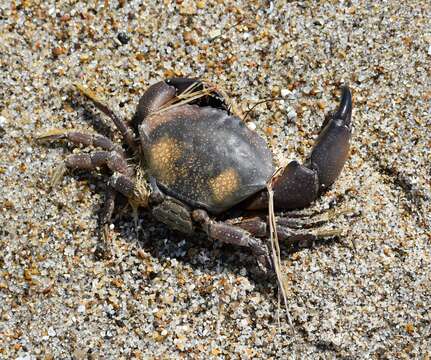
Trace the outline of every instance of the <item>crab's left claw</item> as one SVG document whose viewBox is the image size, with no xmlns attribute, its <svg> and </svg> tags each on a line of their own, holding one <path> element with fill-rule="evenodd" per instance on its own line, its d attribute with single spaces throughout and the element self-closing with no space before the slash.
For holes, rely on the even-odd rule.
<svg viewBox="0 0 431 360">
<path fill-rule="evenodd" d="M 319 194 L 330 186 L 337 178 L 341 172 L 349 152 L 349 143 L 351 136 L 351 128 L 352 98 L 350 90 L 346 85 L 341 88 L 341 98 L 338 110 L 333 114 L 323 123 L 320 133 L 312 150 L 304 165 L 300 165 L 298 162 L 294 161 L 288 164 L 280 176 L 273 180 L 274 198 L 274 203 L 277 208 L 286 210 L 305 207 L 315 200 Z"/>
</svg>

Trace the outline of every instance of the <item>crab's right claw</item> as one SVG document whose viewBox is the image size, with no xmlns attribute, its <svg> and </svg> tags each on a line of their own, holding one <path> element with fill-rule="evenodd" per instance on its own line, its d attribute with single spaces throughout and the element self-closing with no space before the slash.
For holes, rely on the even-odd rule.
<svg viewBox="0 0 431 360">
<path fill-rule="evenodd" d="M 277 208 L 288 210 L 307 206 L 316 199 L 319 194 L 330 186 L 337 178 L 341 172 L 349 153 L 349 143 L 351 136 L 351 128 L 352 98 L 350 90 L 346 85 L 341 88 L 342 93 L 339 107 L 335 113 L 329 116 L 323 124 L 319 135 L 311 152 L 304 165 L 301 165 L 295 161 L 288 164 L 281 175 L 274 179 L 274 201 Z"/>
<path fill-rule="evenodd" d="M 341 172 L 349 152 L 349 144 L 351 133 L 352 96 L 348 86 L 343 86 L 340 104 L 338 109 L 325 123 L 317 139 L 310 155 L 306 161 L 305 166 L 315 171 L 319 180 L 319 192 L 329 187 L 337 178 Z"/>
</svg>

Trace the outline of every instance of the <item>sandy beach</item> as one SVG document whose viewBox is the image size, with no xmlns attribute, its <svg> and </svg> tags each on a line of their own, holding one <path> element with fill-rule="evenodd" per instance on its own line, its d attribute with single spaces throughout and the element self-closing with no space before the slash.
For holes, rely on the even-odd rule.
<svg viewBox="0 0 431 360">
<path fill-rule="evenodd" d="M 284 1 L 88 1 L 0 1 L 0 358 L 13 359 L 425 359 L 431 358 L 431 2 L 427 1 L 346 1 L 342 2 Z M 246 119 L 269 144 L 279 165 L 294 159 L 303 161 L 313 144 L 326 114 L 337 107 L 340 85 L 349 84 L 353 95 L 353 130 L 350 157 L 338 181 L 309 209 L 325 213 L 342 209 L 353 210 L 329 220 L 324 229 L 341 229 L 344 236 L 293 250 L 284 246 L 282 266 L 287 277 L 288 305 L 293 327 L 289 326 L 278 304 L 277 283 L 257 279 L 253 274 L 254 259 L 250 251 L 211 242 L 204 236 L 185 237 L 156 222 L 142 210 L 137 231 L 129 208 L 117 205 L 111 231 L 113 256 L 103 261 L 93 257 L 98 241 L 98 215 L 104 199 L 105 173 L 69 172 L 53 190 L 49 185 L 54 171 L 70 152 L 87 152 L 64 142 L 40 144 L 35 137 L 52 129 L 73 129 L 93 133 L 97 131 L 121 140 L 111 121 L 81 96 L 71 84 L 78 82 L 93 90 L 125 119 L 131 119 L 141 95 L 151 84 L 171 76 L 203 77 L 223 87 L 243 114 L 262 99 L 280 97 L 284 99 L 257 105 Z"/>
</svg>

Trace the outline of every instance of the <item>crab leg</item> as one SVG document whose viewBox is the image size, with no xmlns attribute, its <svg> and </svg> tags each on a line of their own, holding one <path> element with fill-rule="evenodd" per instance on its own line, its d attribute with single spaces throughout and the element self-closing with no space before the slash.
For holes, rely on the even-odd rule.
<svg viewBox="0 0 431 360">
<path fill-rule="evenodd" d="M 132 199 L 135 195 L 135 181 L 130 177 L 125 175 L 118 172 L 115 172 L 111 177 L 109 181 L 109 185 L 122 195 L 129 199 Z"/>
<path fill-rule="evenodd" d="M 288 164 L 281 175 L 275 179 L 273 183 L 274 195 L 274 201 L 277 208 L 286 210 L 305 207 L 315 200 L 319 194 L 330 186 L 336 179 L 340 173 L 348 156 L 349 150 L 349 142 L 351 135 L 351 124 L 352 102 L 351 92 L 347 86 L 342 87 L 342 94 L 340 104 L 338 110 L 323 123 L 321 131 L 311 152 L 304 165 L 300 165 L 298 162 L 294 161 Z"/>
<path fill-rule="evenodd" d="M 73 154 L 68 156 L 65 161 L 65 166 L 72 169 L 93 170 L 101 166 L 105 165 L 113 172 L 108 185 L 126 197 L 132 204 L 141 205 L 147 202 L 139 196 L 139 190 L 136 186 L 136 182 L 134 179 L 134 173 L 133 169 L 129 167 L 125 159 L 116 152 L 114 151 L 98 151 L 88 154 Z"/>
<path fill-rule="evenodd" d="M 95 253 L 97 258 L 106 258 L 110 256 L 109 237 L 109 229 L 108 225 L 111 219 L 115 204 L 115 197 L 118 192 L 127 198 L 133 210 L 136 228 L 138 216 L 137 212 L 138 206 L 148 206 L 147 194 L 141 193 L 134 178 L 134 173 L 133 169 L 129 167 L 125 159 L 115 151 L 98 151 L 88 154 L 74 154 L 67 157 L 65 163 L 66 168 L 92 170 L 100 166 L 106 165 L 113 173 L 110 179 L 106 193 L 104 206 L 100 214 L 100 218 L 101 232 L 100 236 L 101 242 L 98 246 Z"/>
<path fill-rule="evenodd" d="M 135 135 L 131 127 L 124 121 L 119 117 L 100 99 L 91 91 L 85 87 L 79 84 L 74 84 L 77 89 L 86 97 L 93 102 L 94 106 L 106 115 L 113 121 L 115 125 L 122 135 L 124 139 L 129 146 L 133 151 L 137 151 L 137 147 L 135 139 Z"/>
<path fill-rule="evenodd" d="M 292 229 L 312 229 L 324 225 L 330 221 L 330 218 L 306 219 L 298 219 L 286 217 L 277 217 L 276 221 L 278 226 L 287 228 Z M 248 231 L 255 236 L 260 237 L 266 237 L 269 235 L 267 226 L 267 222 L 263 221 L 261 217 L 255 217 L 251 218 L 247 218 L 240 221 L 228 222 L 232 225 L 237 225 L 244 229 Z"/>
<path fill-rule="evenodd" d="M 100 226 L 99 237 L 100 242 L 98 243 L 94 253 L 95 258 L 99 260 L 102 259 L 108 259 L 111 255 L 111 249 L 109 245 L 110 241 L 109 230 L 109 224 L 112 218 L 113 212 L 115 207 L 116 191 L 109 185 L 105 191 L 105 198 L 103 207 L 99 215 L 99 222 Z"/>
<path fill-rule="evenodd" d="M 65 163 L 66 167 L 73 169 L 92 170 L 96 169 L 98 167 L 105 165 L 114 172 L 116 171 L 125 174 L 132 174 L 132 170 L 129 168 L 127 163 L 125 159 L 115 151 L 97 151 L 87 154 L 73 154 L 66 157 Z"/>
<path fill-rule="evenodd" d="M 258 262 L 265 268 L 270 268 L 272 263 L 266 243 L 260 239 L 254 237 L 246 230 L 241 227 L 211 220 L 205 210 L 195 210 L 192 214 L 193 220 L 200 224 L 201 228 L 205 231 L 210 238 L 226 244 L 230 244 L 249 248 L 257 258 Z"/>
<path fill-rule="evenodd" d="M 136 112 L 131 122 L 133 128 L 136 133 L 138 133 L 138 129 L 148 115 L 153 112 L 157 110 L 170 101 L 175 97 L 176 93 L 176 89 L 172 86 L 168 85 L 165 81 L 161 81 L 150 86 L 143 95 L 140 99 Z"/>
<path fill-rule="evenodd" d="M 115 205 L 116 192 L 114 188 L 110 186 L 107 186 L 106 190 L 105 195 L 104 205 L 100 213 L 99 222 L 100 220 L 100 225 L 103 226 L 107 225 L 111 220 L 113 213 Z"/>
<path fill-rule="evenodd" d="M 90 134 L 79 132 L 73 131 L 61 130 L 53 129 L 42 135 L 37 138 L 38 140 L 43 141 L 54 141 L 61 140 L 65 139 L 76 145 L 81 145 L 88 146 L 99 147 L 105 150 L 112 151 L 114 150 L 124 157 L 124 152 L 122 148 L 118 145 L 113 142 L 108 138 L 98 133 L 94 134 Z"/>
<path fill-rule="evenodd" d="M 305 227 L 306 230 L 302 232 L 298 231 L 298 223 L 291 224 L 290 219 L 282 218 L 277 220 L 277 235 L 280 241 L 281 241 L 285 244 L 291 245 L 298 244 L 307 244 L 317 240 L 321 240 L 335 237 L 342 234 L 342 230 L 336 229 L 311 229 L 311 226 L 320 226 L 322 223 L 313 223 L 309 224 L 309 227 Z M 260 238 L 267 238 L 269 235 L 269 228 L 266 222 L 258 217 L 253 217 L 255 218 L 246 219 L 236 223 L 233 225 L 229 225 L 245 230 L 253 236 Z"/>
</svg>

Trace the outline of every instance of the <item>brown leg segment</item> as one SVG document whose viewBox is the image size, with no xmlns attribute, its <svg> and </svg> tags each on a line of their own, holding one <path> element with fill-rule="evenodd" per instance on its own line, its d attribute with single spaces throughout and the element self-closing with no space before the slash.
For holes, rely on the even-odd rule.
<svg viewBox="0 0 431 360">
<path fill-rule="evenodd" d="M 67 140 L 76 145 L 92 146 L 101 148 L 108 151 L 115 151 L 124 156 L 124 152 L 122 148 L 118 145 L 114 143 L 108 138 L 100 134 L 90 134 L 79 132 L 74 131 L 58 130 L 53 130 L 37 138 L 40 140 L 45 141 Z"/>
<path fill-rule="evenodd" d="M 108 186 L 106 190 L 105 197 L 104 205 L 100 213 L 99 220 L 99 232 L 99 242 L 95 250 L 94 255 L 97 260 L 106 259 L 110 258 L 111 254 L 110 247 L 109 224 L 111 220 L 115 205 L 116 191 L 112 187 Z"/>
<path fill-rule="evenodd" d="M 133 151 L 137 151 L 138 147 L 135 139 L 135 135 L 131 127 L 124 121 L 119 117 L 100 99 L 91 91 L 85 87 L 79 84 L 75 84 L 76 88 L 86 97 L 93 102 L 94 106 L 110 118 L 114 123 L 117 128 L 120 132 L 127 144 Z"/>
<path fill-rule="evenodd" d="M 308 222 L 304 221 L 299 222 L 293 219 L 285 218 L 277 218 L 277 235 L 280 241 L 287 245 L 304 244 L 308 244 L 314 241 L 332 238 L 341 234 L 341 231 L 337 229 L 332 230 L 312 229 L 310 228 L 315 228 L 327 222 L 323 220 L 311 221 Z M 270 236 L 269 231 L 269 227 L 266 221 L 258 217 L 242 220 L 230 226 L 238 227 L 245 230 L 253 236 L 261 238 L 267 238 Z M 301 228 L 306 229 L 306 231 L 301 233 L 297 231 Z"/>
<path fill-rule="evenodd" d="M 133 176 L 133 170 L 129 168 L 127 163 L 125 159 L 119 154 L 115 151 L 97 151 L 87 154 L 73 154 L 66 157 L 65 164 L 67 167 L 72 169 L 93 170 L 101 166 L 106 165 L 110 170 L 114 172 L 118 172 L 123 174 Z"/>
<path fill-rule="evenodd" d="M 114 173 L 111 177 L 109 183 L 110 186 L 118 192 L 122 194 L 124 196 L 129 199 L 133 199 L 136 195 L 136 189 L 134 180 L 132 178 L 120 173 Z"/>
<path fill-rule="evenodd" d="M 108 186 L 105 193 L 105 198 L 104 205 L 100 213 L 100 224 L 102 227 L 110 223 L 113 213 L 115 205 L 116 191 L 110 186 Z"/>
<path fill-rule="evenodd" d="M 264 241 L 253 236 L 247 231 L 241 227 L 211 220 L 205 210 L 195 210 L 192 214 L 193 219 L 200 224 L 202 228 L 208 235 L 212 239 L 217 240 L 223 243 L 235 245 L 250 248 L 253 253 L 257 258 L 259 264 L 266 268 L 271 268 L 272 264 L 267 245 Z"/>
<path fill-rule="evenodd" d="M 150 193 L 148 188 L 141 186 L 143 185 L 130 174 L 126 174 L 118 172 L 114 172 L 109 181 L 109 185 L 118 192 L 127 198 L 130 204 L 134 210 L 136 212 L 139 207 L 148 207 L 149 203 L 149 199 Z"/>
</svg>

